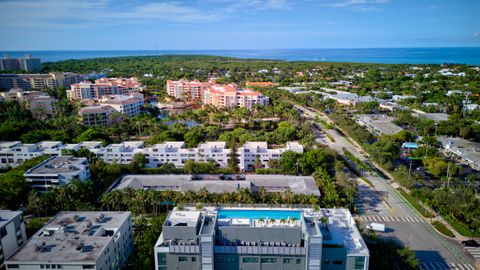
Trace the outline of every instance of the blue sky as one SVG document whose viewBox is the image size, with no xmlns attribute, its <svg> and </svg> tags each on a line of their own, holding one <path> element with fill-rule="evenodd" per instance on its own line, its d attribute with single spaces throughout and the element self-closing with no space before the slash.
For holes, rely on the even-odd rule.
<svg viewBox="0 0 480 270">
<path fill-rule="evenodd" d="M 480 0 L 267 0 L 190 0 L 156 1 L 134 0 L 0 0 L 0 50 L 127 50 L 140 49 L 153 50 L 156 46 L 159 50 L 196 49 L 267 49 L 290 48 L 355 48 L 480 46 Z"/>
</svg>

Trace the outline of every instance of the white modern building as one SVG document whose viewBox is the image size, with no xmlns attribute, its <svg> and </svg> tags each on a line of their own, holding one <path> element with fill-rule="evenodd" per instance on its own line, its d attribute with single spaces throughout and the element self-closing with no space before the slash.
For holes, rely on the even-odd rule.
<svg viewBox="0 0 480 270">
<path fill-rule="evenodd" d="M 73 180 L 85 180 L 90 178 L 89 164 L 87 158 L 78 158 L 67 156 L 63 156 L 59 157 L 52 157 L 46 160 L 34 167 L 28 170 L 24 175 L 26 178 L 26 182 L 39 191 L 47 191 L 48 189 L 63 185 L 68 185 Z"/>
<path fill-rule="evenodd" d="M 282 148 L 277 148 L 269 149 L 266 142 L 246 142 L 243 146 L 238 149 L 239 166 L 241 171 L 250 171 L 256 168 L 269 168 L 268 163 L 269 160 L 279 160 L 284 152 L 288 151 L 292 151 L 298 153 L 303 153 L 303 146 L 296 142 L 287 142 L 286 146 Z"/>
<path fill-rule="evenodd" d="M 369 266 L 370 253 L 356 225 L 353 217 L 347 209 L 338 208 L 332 209 L 292 208 L 228 207 L 204 207 L 200 210 L 193 207 L 175 208 L 168 214 L 159 237 L 155 245 L 155 269 L 161 270 L 174 269 L 185 269 L 198 270 L 202 269 L 221 270 L 276 270 L 280 269 L 299 270 L 327 270 L 367 270 Z"/>
<path fill-rule="evenodd" d="M 60 212 L 17 251 L 5 261 L 6 269 L 25 270 L 55 269 L 74 270 L 92 269 L 97 270 L 116 270 L 122 269 L 133 249 L 131 212 Z"/>
<path fill-rule="evenodd" d="M 0 142 L 0 167 L 5 167 L 9 166 L 14 167 L 33 157 L 45 155 L 56 156 L 68 155 L 71 150 L 77 151 L 81 148 L 87 149 L 96 155 L 98 159 L 102 160 L 107 163 L 127 164 L 131 163 L 135 154 L 139 153 L 145 155 L 146 159 L 145 167 L 150 168 L 157 168 L 166 163 L 170 163 L 181 169 L 187 160 L 192 160 L 198 162 L 213 162 L 219 167 L 227 167 L 229 159 L 231 158 L 231 149 L 226 148 L 226 143 L 218 141 L 214 142 L 206 142 L 199 145 L 195 148 L 186 148 L 183 141 L 169 141 L 146 148 L 143 141 L 128 141 L 116 144 L 111 144 L 103 147 L 101 142 L 81 142 L 77 144 L 64 144 L 58 141 L 45 141 L 35 144 L 23 144 L 17 140 L 13 142 Z M 293 151 L 299 153 L 303 153 L 303 146 L 296 142 L 287 142 L 284 147 L 269 149 L 266 142 L 248 142 L 237 150 L 239 164 L 242 171 L 248 171 L 253 169 L 255 165 L 261 165 L 260 168 L 268 168 L 268 161 L 272 159 L 280 159 L 282 154 L 286 151 Z M 257 155 L 261 164 L 257 164 Z"/>
<path fill-rule="evenodd" d="M 226 148 L 226 142 L 206 142 L 200 145 L 196 148 L 186 148 L 184 142 L 180 141 L 168 141 L 161 144 L 157 144 L 147 149 L 142 153 L 146 155 L 147 162 L 145 167 L 150 168 L 156 168 L 166 163 L 174 164 L 177 167 L 183 167 L 187 160 L 192 160 L 198 162 L 214 162 L 219 167 L 226 167 L 230 156 L 231 150 Z"/>
<path fill-rule="evenodd" d="M 129 164 L 133 161 L 133 156 L 137 153 L 143 153 L 144 145 L 143 141 L 128 141 L 117 144 L 111 144 L 103 148 L 97 150 L 96 153 L 97 157 L 107 163 Z"/>
<path fill-rule="evenodd" d="M 23 144 L 19 141 L 7 141 L 3 142 L 0 142 L 0 167 L 4 168 L 9 166 L 11 167 L 15 167 L 21 164 L 27 160 L 35 157 L 44 155 L 43 151 L 41 150 L 37 144 Z"/>
<path fill-rule="evenodd" d="M 20 247 L 25 243 L 27 239 L 26 234 L 26 228 L 23 219 L 23 212 L 19 211 L 0 210 L 0 269 L 3 269 L 4 265 L 4 261 L 16 251 Z"/>
</svg>

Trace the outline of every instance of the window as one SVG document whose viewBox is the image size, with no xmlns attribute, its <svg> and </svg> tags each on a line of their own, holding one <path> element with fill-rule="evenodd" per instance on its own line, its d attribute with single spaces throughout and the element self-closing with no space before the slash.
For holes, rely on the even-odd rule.
<svg viewBox="0 0 480 270">
<path fill-rule="evenodd" d="M 296 264 L 301 264 L 302 262 L 303 261 L 299 258 L 296 259 Z"/>
<path fill-rule="evenodd" d="M 181 262 L 183 262 L 188 261 L 188 257 L 184 256 L 180 256 L 179 258 L 178 256 L 178 261 Z"/>
<path fill-rule="evenodd" d="M 333 264 L 336 265 L 342 265 L 343 263 L 343 261 L 341 260 L 333 260 Z"/>
<path fill-rule="evenodd" d="M 261 263 L 276 263 L 277 259 L 275 258 L 261 258 Z"/>
<path fill-rule="evenodd" d="M 95 265 L 83 265 L 82 268 L 85 269 L 94 269 L 95 267 Z"/>
<path fill-rule="evenodd" d="M 355 260 L 355 268 L 353 269 L 358 270 L 363 270 L 365 267 L 365 257 L 356 257 Z"/>
<path fill-rule="evenodd" d="M 244 257 L 242 260 L 243 263 L 258 263 L 259 261 L 259 259 L 254 257 Z"/>
<path fill-rule="evenodd" d="M 5 227 L 4 227 L 0 229 L 0 235 L 2 238 L 7 235 L 7 231 Z"/>
<path fill-rule="evenodd" d="M 196 262 L 196 257 L 193 257 L 191 258 L 192 262 Z"/>
<path fill-rule="evenodd" d="M 293 258 L 283 258 L 283 262 L 284 264 L 288 264 L 293 263 Z"/>
<path fill-rule="evenodd" d="M 324 264 L 327 265 L 331 262 L 327 259 L 325 261 L 324 259 Z"/>
<path fill-rule="evenodd" d="M 166 254 L 164 253 L 158 253 L 157 256 L 158 265 L 161 266 L 167 265 L 166 264 Z"/>
<path fill-rule="evenodd" d="M 7 268 L 10 269 L 15 269 L 19 268 L 19 265 L 15 264 L 11 264 L 7 265 Z"/>
<path fill-rule="evenodd" d="M 225 262 L 224 261 L 224 257 L 221 255 L 216 255 L 215 257 L 215 261 L 221 263 Z"/>
<path fill-rule="evenodd" d="M 231 263 L 235 263 L 237 260 L 235 256 L 227 256 L 226 258 L 226 262 Z"/>
</svg>

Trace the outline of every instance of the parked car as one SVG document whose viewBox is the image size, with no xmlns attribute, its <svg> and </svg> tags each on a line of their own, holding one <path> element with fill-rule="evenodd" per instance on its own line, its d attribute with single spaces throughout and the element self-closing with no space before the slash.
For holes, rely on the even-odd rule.
<svg viewBox="0 0 480 270">
<path fill-rule="evenodd" d="M 462 245 L 466 247 L 480 247 L 480 244 L 474 240 L 473 239 L 471 240 L 466 240 L 461 242 Z"/>
</svg>

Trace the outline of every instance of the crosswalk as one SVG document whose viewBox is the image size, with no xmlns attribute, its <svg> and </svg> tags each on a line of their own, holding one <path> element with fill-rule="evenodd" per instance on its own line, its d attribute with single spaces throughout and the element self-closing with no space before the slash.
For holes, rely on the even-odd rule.
<svg viewBox="0 0 480 270">
<path fill-rule="evenodd" d="M 465 247 L 465 248 L 469 254 L 470 253 L 475 259 L 479 259 L 480 261 L 480 248 L 472 247 Z"/>
<path fill-rule="evenodd" d="M 435 262 L 424 262 L 420 263 L 419 268 L 421 270 L 471 270 L 475 270 L 475 268 L 473 265 L 464 263 L 455 263 Z"/>
<path fill-rule="evenodd" d="M 359 218 L 360 222 L 396 222 L 417 223 L 421 223 L 425 222 L 422 218 L 418 217 L 409 217 L 389 216 L 371 215 L 367 215 L 365 216 L 360 216 Z"/>
</svg>

